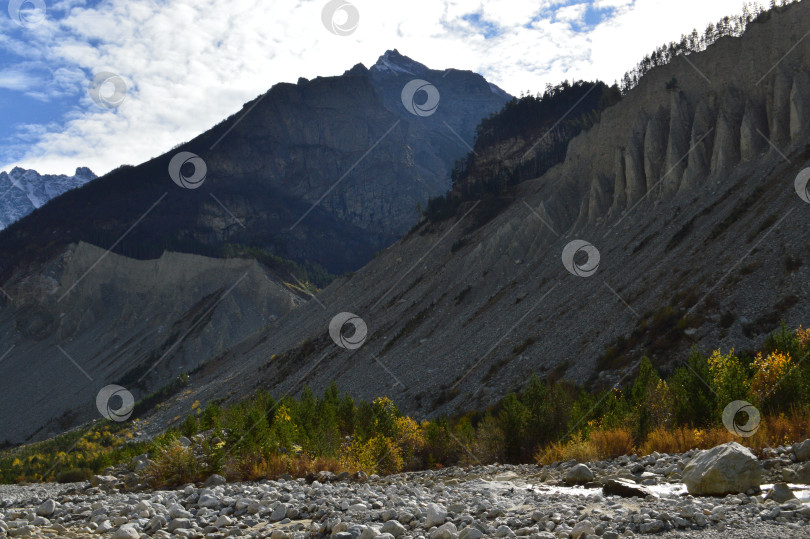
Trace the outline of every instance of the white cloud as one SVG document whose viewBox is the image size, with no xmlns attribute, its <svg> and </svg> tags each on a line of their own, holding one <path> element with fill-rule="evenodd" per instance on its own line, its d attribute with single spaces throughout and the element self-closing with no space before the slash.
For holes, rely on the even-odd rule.
<svg viewBox="0 0 810 539">
<path fill-rule="evenodd" d="M 562 7 L 571 0 L 414 0 L 407 2 L 381 2 L 377 0 L 351 0 L 361 13 L 358 30 L 346 38 L 331 34 L 320 22 L 325 0 L 109 0 L 90 10 L 78 0 L 64 0 L 49 6 L 49 13 L 66 12 L 63 18 L 50 17 L 42 24 L 25 32 L 25 41 L 8 37 L 11 21 L 0 16 L 0 47 L 40 66 L 49 66 L 51 80 L 45 81 L 12 65 L 0 71 L 0 87 L 36 93 L 41 100 L 71 94 L 81 96 L 61 126 L 49 125 L 44 132 L 27 126 L 25 133 L 41 133 L 18 164 L 46 172 L 65 172 L 86 164 L 100 174 L 126 162 L 134 164 L 153 157 L 194 136 L 239 110 L 243 104 L 278 82 L 341 73 L 360 61 L 369 66 L 387 49 L 395 48 L 437 70 L 452 67 L 475 70 L 513 94 L 530 89 L 535 92 L 564 79 L 602 79 L 612 83 L 654 47 L 740 9 L 740 0 L 594 0 L 594 6 L 615 8 L 614 16 L 586 33 L 577 33 L 570 23 L 584 20 L 584 4 Z M 87 94 L 87 86 L 97 71 L 114 71 L 127 81 L 128 93 L 124 103 L 114 111 L 98 107 Z M 558 8 L 555 19 L 537 17 Z M 497 36 L 485 39 L 483 32 L 496 28 Z"/>
<path fill-rule="evenodd" d="M 36 86 L 38 82 L 37 78 L 28 72 L 15 68 L 0 70 L 0 88 L 3 88 L 13 90 L 24 91 Z"/>
<path fill-rule="evenodd" d="M 555 13 L 556 20 L 572 23 L 573 22 L 581 22 L 584 17 L 588 7 L 587 2 L 582 4 L 575 4 L 559 8 Z"/>
</svg>

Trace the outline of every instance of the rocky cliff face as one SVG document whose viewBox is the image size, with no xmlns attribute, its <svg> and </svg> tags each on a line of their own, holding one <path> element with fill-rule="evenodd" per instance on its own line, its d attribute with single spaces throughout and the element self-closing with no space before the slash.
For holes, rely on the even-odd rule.
<svg viewBox="0 0 810 539">
<path fill-rule="evenodd" d="M 87 167 L 78 167 L 73 176 L 61 175 L 41 175 L 36 171 L 15 167 L 9 172 L 0 172 L 0 231 L 4 228 L 42 206 L 50 200 L 70 190 L 81 186 L 97 176 Z"/>
<path fill-rule="evenodd" d="M 256 338 L 243 342 L 240 356 L 223 356 L 205 367 L 189 399 L 209 399 L 227 392 L 245 395 L 260 387 L 281 393 L 298 391 L 305 382 L 319 388 L 334 380 L 360 397 L 388 394 L 410 413 L 435 414 L 488 405 L 533 374 L 609 387 L 625 379 L 645 353 L 664 370 L 684 360 L 691 345 L 704 349 L 756 346 L 783 320 L 789 325 L 807 324 L 810 303 L 808 253 L 810 218 L 808 203 L 797 195 L 793 180 L 810 161 L 806 115 L 810 101 L 806 73 L 810 64 L 810 41 L 801 39 L 810 23 L 810 4 L 797 4 L 764 22 L 753 24 L 742 38 L 724 38 L 705 51 L 652 70 L 621 103 L 603 112 L 601 123 L 571 141 L 565 162 L 508 193 L 513 202 L 492 220 L 484 219 L 489 201 L 465 203 L 458 221 L 433 225 L 426 223 L 357 272 L 335 282 L 310 303 L 284 317 L 270 347 Z M 340 312 L 352 312 L 367 322 L 368 335 L 362 347 L 352 351 L 336 345 L 328 335 L 329 321 Z M 583 277 L 577 266 L 588 267 L 583 257 L 564 265 L 561 255 L 573 240 L 585 240 L 599 252 L 598 270 Z M 480 158 L 513 161 L 524 153 L 533 141 L 506 141 Z M 180 399 L 153 417 L 156 426 L 188 403 Z M 666 89 L 674 76 L 679 87 Z"/>
</svg>

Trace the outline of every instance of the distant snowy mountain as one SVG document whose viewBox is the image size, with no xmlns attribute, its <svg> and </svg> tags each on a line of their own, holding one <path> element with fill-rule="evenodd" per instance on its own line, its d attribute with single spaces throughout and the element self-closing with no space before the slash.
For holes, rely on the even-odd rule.
<svg viewBox="0 0 810 539">
<path fill-rule="evenodd" d="M 41 175 L 35 170 L 16 167 L 8 173 L 0 171 L 0 230 L 8 226 L 51 200 L 67 191 L 81 186 L 97 177 L 89 168 L 83 167 L 77 168 L 73 176 L 61 175 Z"/>
</svg>

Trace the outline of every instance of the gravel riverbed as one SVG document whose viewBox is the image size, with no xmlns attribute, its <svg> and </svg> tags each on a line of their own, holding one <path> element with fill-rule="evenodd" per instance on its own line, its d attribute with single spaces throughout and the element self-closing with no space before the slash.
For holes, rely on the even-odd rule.
<svg viewBox="0 0 810 539">
<path fill-rule="evenodd" d="M 133 474 L 124 469 L 110 470 L 111 475 L 95 477 L 91 483 L 16 485 L 0 485 L 0 536 L 20 537 L 203 538 L 248 537 L 279 539 L 326 537 L 337 539 L 477 539 L 484 537 L 543 539 L 562 538 L 673 537 L 774 538 L 810 537 L 810 486 L 789 482 L 776 497 L 771 484 L 796 476 L 799 466 L 789 447 L 776 450 L 764 461 L 762 491 L 716 497 L 695 497 L 688 495 L 679 475 L 694 453 L 624 457 L 580 465 L 570 462 L 541 467 L 533 465 L 491 465 L 398 474 L 386 477 L 322 473 L 307 478 L 232 484 L 215 475 L 204 484 L 183 486 L 173 490 L 152 490 L 132 484 Z"/>
</svg>

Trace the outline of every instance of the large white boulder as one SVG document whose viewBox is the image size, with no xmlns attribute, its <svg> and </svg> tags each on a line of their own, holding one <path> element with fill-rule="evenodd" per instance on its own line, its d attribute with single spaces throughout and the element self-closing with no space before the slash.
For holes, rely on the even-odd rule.
<svg viewBox="0 0 810 539">
<path fill-rule="evenodd" d="M 682 479 L 690 494 L 704 496 L 721 496 L 732 493 L 740 493 L 759 488 L 762 480 L 762 469 L 759 462 L 750 450 L 735 442 L 731 442 L 701 452 L 688 463 L 683 472 Z"/>
</svg>

